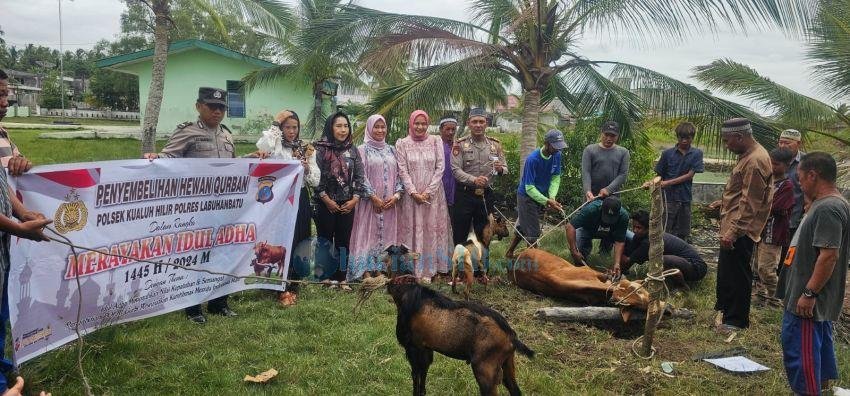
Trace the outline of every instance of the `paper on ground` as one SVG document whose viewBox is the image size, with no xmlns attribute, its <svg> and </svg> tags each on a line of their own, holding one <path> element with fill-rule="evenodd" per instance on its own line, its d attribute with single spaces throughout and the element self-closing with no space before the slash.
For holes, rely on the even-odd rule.
<svg viewBox="0 0 850 396">
<path fill-rule="evenodd" d="M 713 359 L 704 359 L 704 361 L 708 362 L 728 371 L 739 373 L 747 373 L 771 370 L 769 368 L 742 356 L 732 356 L 734 357 L 729 357 Z"/>
</svg>

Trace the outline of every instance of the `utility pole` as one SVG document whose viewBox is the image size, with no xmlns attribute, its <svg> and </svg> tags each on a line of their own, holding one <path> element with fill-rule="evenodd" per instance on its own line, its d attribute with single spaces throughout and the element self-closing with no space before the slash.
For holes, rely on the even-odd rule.
<svg viewBox="0 0 850 396">
<path fill-rule="evenodd" d="M 59 22 L 59 46 L 60 52 L 59 56 L 60 74 L 59 78 L 60 92 L 61 114 L 60 122 L 64 121 L 65 109 L 65 103 L 64 99 L 66 92 L 64 88 L 64 57 L 63 36 L 62 13 L 62 0 L 58 0 Z"/>
</svg>

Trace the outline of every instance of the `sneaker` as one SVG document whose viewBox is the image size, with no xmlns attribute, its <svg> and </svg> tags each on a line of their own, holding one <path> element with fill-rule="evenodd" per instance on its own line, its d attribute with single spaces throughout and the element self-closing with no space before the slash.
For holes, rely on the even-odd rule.
<svg viewBox="0 0 850 396">
<path fill-rule="evenodd" d="M 206 323 L 206 319 L 204 315 L 203 314 L 200 314 L 192 316 L 187 316 L 187 319 L 191 322 L 195 323 L 196 324 L 204 324 Z"/>
</svg>

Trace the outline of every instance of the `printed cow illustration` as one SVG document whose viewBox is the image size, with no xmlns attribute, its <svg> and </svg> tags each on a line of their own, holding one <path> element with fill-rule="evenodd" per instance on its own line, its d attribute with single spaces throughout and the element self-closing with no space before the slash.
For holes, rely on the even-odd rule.
<svg viewBox="0 0 850 396">
<path fill-rule="evenodd" d="M 284 246 L 271 245 L 264 241 L 256 244 L 254 248 L 255 257 L 251 263 L 257 276 L 262 276 L 271 277 L 273 270 L 277 270 L 276 276 L 283 277 L 283 269 L 285 265 L 286 249 Z"/>
</svg>

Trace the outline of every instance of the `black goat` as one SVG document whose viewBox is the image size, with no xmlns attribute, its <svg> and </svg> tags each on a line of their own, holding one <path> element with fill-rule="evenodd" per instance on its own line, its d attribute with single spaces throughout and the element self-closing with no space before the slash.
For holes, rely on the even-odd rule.
<svg viewBox="0 0 850 396">
<path fill-rule="evenodd" d="M 428 369 L 433 360 L 433 350 L 455 359 L 463 360 L 470 364 L 482 395 L 498 395 L 497 388 L 500 381 L 509 391 L 510 395 L 522 395 L 515 377 L 514 351 L 518 351 L 531 358 L 535 353 L 520 341 L 504 317 L 494 310 L 473 302 L 455 301 L 433 290 L 417 284 L 414 276 L 395 277 L 388 286 L 388 292 L 392 297 L 398 311 L 396 331 L 398 342 L 405 348 L 406 356 L 411 366 L 414 396 L 425 395 L 425 383 Z"/>
</svg>

